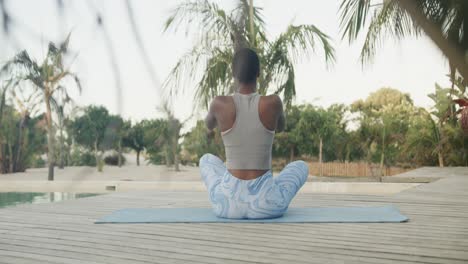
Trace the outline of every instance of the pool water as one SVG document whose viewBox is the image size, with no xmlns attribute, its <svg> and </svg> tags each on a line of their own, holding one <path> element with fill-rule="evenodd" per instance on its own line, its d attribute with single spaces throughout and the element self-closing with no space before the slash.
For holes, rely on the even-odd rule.
<svg viewBox="0 0 468 264">
<path fill-rule="evenodd" d="M 0 192 L 0 208 L 5 207 L 15 206 L 21 204 L 32 204 L 49 203 L 61 201 L 70 200 L 99 195 L 94 193 L 77 193 L 55 192 L 49 192 L 45 193 L 37 192 Z"/>
</svg>

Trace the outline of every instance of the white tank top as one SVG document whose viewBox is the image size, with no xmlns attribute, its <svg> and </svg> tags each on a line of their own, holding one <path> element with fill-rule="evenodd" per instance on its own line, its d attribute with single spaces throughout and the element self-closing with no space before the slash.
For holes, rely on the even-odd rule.
<svg viewBox="0 0 468 264">
<path fill-rule="evenodd" d="M 228 130 L 221 133 L 225 148 L 226 158 L 226 166 L 228 169 L 261 170 L 267 170 L 271 169 L 272 146 L 275 132 L 265 128 L 260 119 L 258 108 L 260 96 L 258 93 L 244 94 L 234 93 L 233 98 L 236 110 L 236 117 L 233 126 Z"/>
</svg>

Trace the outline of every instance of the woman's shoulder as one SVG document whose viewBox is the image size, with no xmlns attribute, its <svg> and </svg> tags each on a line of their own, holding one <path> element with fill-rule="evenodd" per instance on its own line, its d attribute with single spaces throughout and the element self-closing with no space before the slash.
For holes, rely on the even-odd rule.
<svg viewBox="0 0 468 264">
<path fill-rule="evenodd" d="M 215 103 L 222 104 L 224 103 L 228 103 L 232 102 L 233 98 L 233 96 L 228 95 L 224 96 L 226 95 L 222 95 L 220 96 L 215 96 L 212 102 Z"/>
<path fill-rule="evenodd" d="M 210 109 L 211 108 L 216 111 L 219 111 L 224 109 L 228 106 L 231 106 L 233 103 L 233 97 L 231 96 L 215 96 L 212 101 Z"/>
<path fill-rule="evenodd" d="M 271 95 L 261 96 L 260 98 L 263 102 L 264 103 L 269 105 L 270 106 L 278 107 L 282 107 L 282 101 L 280 97 L 278 95 L 275 94 Z"/>
</svg>

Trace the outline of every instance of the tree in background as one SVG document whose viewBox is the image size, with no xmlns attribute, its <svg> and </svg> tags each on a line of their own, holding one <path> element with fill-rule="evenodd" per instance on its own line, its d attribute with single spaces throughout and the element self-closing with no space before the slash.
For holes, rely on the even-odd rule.
<svg viewBox="0 0 468 264">
<path fill-rule="evenodd" d="M 441 167 L 448 166 L 466 166 L 468 163 L 467 151 L 468 139 L 461 128 L 456 116 L 452 114 L 458 112 L 451 96 L 460 96 L 462 92 L 448 88 L 443 88 L 436 84 L 434 93 L 428 95 L 434 103 L 433 107 L 428 111 L 424 109 L 419 109 L 417 115 L 413 118 L 408 134 L 404 153 L 408 154 L 407 159 L 411 160 L 421 165 L 433 165 L 437 164 Z"/>
<path fill-rule="evenodd" d="M 73 136 L 76 142 L 89 150 L 94 151 L 95 158 L 98 171 L 102 172 L 103 164 L 102 156 L 104 151 L 112 148 L 114 137 L 106 137 L 106 131 L 109 129 L 110 117 L 108 110 L 101 106 L 89 106 L 84 109 L 84 114 L 73 121 L 72 124 Z"/>
<path fill-rule="evenodd" d="M 127 132 L 124 136 L 122 140 L 123 146 L 126 147 L 130 148 L 136 152 L 136 160 L 137 166 L 140 166 L 140 154 L 145 148 L 146 147 L 144 135 L 145 131 L 145 127 L 144 126 L 146 121 L 141 121 L 143 122 L 136 123 L 128 128 Z"/>
<path fill-rule="evenodd" d="M 351 136 L 348 131 L 348 121 L 346 116 L 349 111 L 348 107 L 343 104 L 333 104 L 326 109 L 326 113 L 328 117 L 331 135 L 327 137 L 328 139 L 325 143 L 323 147 L 323 151 L 326 161 L 349 161 L 351 154 L 353 146 L 351 146 Z"/>
<path fill-rule="evenodd" d="M 54 180 L 55 152 L 55 132 L 53 128 L 52 111 L 52 107 L 57 106 L 53 96 L 60 89 L 66 89 L 66 87 L 60 85 L 67 77 L 71 77 L 76 83 L 81 92 L 81 86 L 79 80 L 76 75 L 65 68 L 63 58 L 67 52 L 70 36 L 70 35 L 58 46 L 50 41 L 47 54 L 42 63 L 38 64 L 35 60 L 31 59 L 27 51 L 22 51 L 15 56 L 2 67 L 0 71 L 10 73 L 13 79 L 30 82 L 43 94 L 44 102 L 46 109 L 46 113 L 48 140 L 48 181 Z"/>
<path fill-rule="evenodd" d="M 20 115 L 14 109 L 14 108 L 8 105 L 3 105 L 3 119 L 1 124 L 0 122 L 0 140 L 2 163 L 2 172 L 5 173 L 11 172 L 15 172 L 15 154 L 18 150 L 14 149 L 20 147 L 16 145 L 18 132 L 17 125 L 20 121 Z"/>
<path fill-rule="evenodd" d="M 267 40 L 264 20 L 260 8 L 250 6 L 246 0 L 240 0 L 237 7 L 231 12 L 222 9 L 216 4 L 206 0 L 198 0 L 196 1 L 186 1 L 177 6 L 165 23 L 165 31 L 172 29 L 176 31 L 182 26 L 187 26 L 187 30 L 195 33 L 198 38 L 198 43 L 187 54 L 183 56 L 172 70 L 164 86 L 170 89 L 171 95 L 181 91 L 190 82 L 197 81 L 196 88 L 195 103 L 206 108 L 214 96 L 233 93 L 235 85 L 232 77 L 231 64 L 234 52 L 241 47 L 248 47 L 254 49 L 258 54 L 261 61 L 262 73 L 259 78 L 258 92 L 262 94 L 273 93 L 282 95 L 286 108 L 290 107 L 296 92 L 294 63 L 307 56 L 318 48 L 322 48 L 326 63 L 334 62 L 334 50 L 327 35 L 313 25 L 289 25 L 286 31 L 282 33 L 274 40 Z"/>
<path fill-rule="evenodd" d="M 340 117 L 333 110 L 333 105 L 331 111 L 323 108 L 310 105 L 305 105 L 302 109 L 301 116 L 297 126 L 298 131 L 302 134 L 302 141 L 299 148 L 302 153 L 311 154 L 317 153 L 320 166 L 320 176 L 322 176 L 323 166 L 323 150 L 324 142 L 328 146 L 333 140 L 336 135 L 336 133 L 340 128 L 341 120 L 337 119 Z"/>
<path fill-rule="evenodd" d="M 182 145 L 183 148 L 182 153 L 182 162 L 190 162 L 196 164 L 198 164 L 200 158 L 206 153 L 210 153 L 219 157 L 224 160 L 225 159 L 224 146 L 218 129 L 216 127 L 214 135 L 207 135 L 206 125 L 204 120 L 198 120 L 194 128 L 190 131 L 185 134 Z"/>
<path fill-rule="evenodd" d="M 117 150 L 117 163 L 118 167 L 122 167 L 123 160 L 122 151 L 124 138 L 128 135 L 130 127 L 130 122 L 124 121 L 122 117 L 118 115 L 109 115 L 108 127 L 107 128 L 104 136 L 109 145 L 113 148 Z"/>
<path fill-rule="evenodd" d="M 440 130 L 437 124 L 437 122 L 427 110 L 423 108 L 419 108 L 417 114 L 410 118 L 410 122 L 411 124 L 407 134 L 406 141 L 403 149 L 404 153 L 404 158 L 409 162 L 413 162 L 420 165 L 430 166 L 438 163 L 442 168 L 443 164 L 443 160 L 441 144 Z"/>
<path fill-rule="evenodd" d="M 33 93 L 26 97 L 24 91 L 20 86 L 10 90 L 11 94 L 11 98 L 14 104 L 19 111 L 20 117 L 20 121 L 17 128 L 18 136 L 18 141 L 16 144 L 18 147 L 16 151 L 16 155 L 14 163 L 15 164 L 20 164 L 21 157 L 26 150 L 24 142 L 27 138 L 25 136 L 29 127 L 28 125 L 30 118 L 36 114 L 37 107 L 40 100 L 38 97 L 39 93 Z M 13 167 L 13 172 L 18 171 L 15 165 Z"/>
<path fill-rule="evenodd" d="M 40 160 L 40 155 L 43 153 L 46 140 L 45 130 L 45 126 L 41 125 L 44 119 L 42 115 L 32 118 L 27 114 L 24 118 L 23 114 L 15 110 L 11 105 L 5 104 L 3 111 L 3 119 L 0 125 L 0 173 L 5 173 L 24 172 L 27 168 L 37 166 L 36 161 Z"/>
<path fill-rule="evenodd" d="M 155 119 L 151 120 L 146 120 L 140 121 L 144 132 L 144 143 L 146 150 L 147 157 L 150 163 L 155 164 L 166 164 L 166 166 L 170 166 L 174 163 L 174 158 L 172 155 L 171 140 L 171 136 L 169 130 L 169 123 L 167 119 Z"/>
<path fill-rule="evenodd" d="M 443 88 L 436 84 L 435 91 L 434 93 L 427 95 L 434 101 L 434 105 L 428 119 L 430 119 L 433 130 L 434 137 L 437 143 L 436 146 L 435 151 L 437 151 L 439 164 L 440 167 L 444 167 L 444 157 L 447 153 L 447 148 L 445 147 L 447 138 L 444 132 L 446 126 L 449 121 L 450 115 L 452 104 L 452 102 L 448 95 L 451 91 L 447 88 Z"/>
<path fill-rule="evenodd" d="M 300 156 L 299 147 L 302 142 L 302 135 L 299 130 L 298 124 L 301 117 L 302 106 L 296 106 L 294 105 L 287 109 L 286 110 L 286 120 L 285 131 L 275 134 L 275 139 L 273 143 L 273 155 L 274 157 L 278 156 L 283 157 L 289 157 L 289 162 L 292 162 L 296 157 Z"/>
<path fill-rule="evenodd" d="M 375 156 L 379 156 L 380 168 L 380 174 L 383 174 L 384 165 L 387 165 L 389 162 L 394 163 L 405 139 L 405 136 L 408 129 L 411 116 L 415 114 L 413 103 L 409 95 L 392 88 L 382 88 L 371 94 L 364 100 L 359 100 L 353 103 L 351 107 L 352 111 L 359 114 L 358 120 L 359 120 L 363 137 L 362 140 L 367 140 L 369 158 L 373 160 Z"/>
<path fill-rule="evenodd" d="M 462 95 L 458 100 L 464 100 L 468 97 L 464 95 L 468 82 L 468 63 L 465 56 L 468 51 L 468 36 L 466 28 L 468 28 L 468 0 L 414 0 L 410 1 L 404 0 L 383 0 L 379 1 L 359 0 L 342 0 L 340 7 L 340 25 L 343 32 L 342 37 L 348 39 L 350 43 L 356 40 L 361 31 L 367 31 L 365 41 L 361 53 L 361 61 L 364 63 L 372 61 L 380 43 L 384 43 L 384 38 L 388 36 L 398 40 L 408 36 L 418 36 L 422 33 L 426 34 L 442 52 L 449 61 L 449 76 L 452 83 L 450 98 L 452 96 L 456 86 L 462 87 Z M 449 108 L 451 115 L 455 115 L 453 108 Z M 468 121 L 468 109 L 465 115 Z"/>
<path fill-rule="evenodd" d="M 67 157 L 70 151 L 70 146 L 65 144 L 67 140 L 71 136 L 67 133 L 67 126 L 70 121 L 70 114 L 73 114 L 73 112 L 76 107 L 73 100 L 70 97 L 67 92 L 65 88 L 61 88 L 54 94 L 53 99 L 57 118 L 54 124 L 55 127 L 58 132 L 58 155 L 55 156 L 58 160 L 59 169 L 64 169 L 65 165 L 67 162 Z M 70 113 L 68 113 L 67 109 L 71 109 Z"/>
<path fill-rule="evenodd" d="M 459 98 L 452 101 L 459 106 L 459 110 L 453 114 L 459 114 L 460 116 L 459 120 L 460 124 L 460 125 L 464 132 L 464 134 L 468 136 L 468 100 L 467 87 L 468 86 L 464 85 L 464 80 L 460 78 L 458 78 L 452 86 L 452 92 L 456 86 L 457 90 L 458 89 L 459 94 Z"/>
<path fill-rule="evenodd" d="M 0 92 L 0 124 L 2 123 L 3 113 L 3 112 L 5 108 L 7 91 L 13 86 L 17 84 L 13 84 L 13 80 L 11 79 L 4 81 L 1 83 Z"/>
</svg>

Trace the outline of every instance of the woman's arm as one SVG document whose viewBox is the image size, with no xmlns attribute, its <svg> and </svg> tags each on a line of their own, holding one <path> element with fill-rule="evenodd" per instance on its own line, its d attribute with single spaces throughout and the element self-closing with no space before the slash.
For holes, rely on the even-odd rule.
<svg viewBox="0 0 468 264">
<path fill-rule="evenodd" d="M 276 96 L 275 105 L 278 115 L 276 130 L 278 132 L 284 131 L 285 127 L 285 116 L 282 102 L 279 96 Z"/>
<path fill-rule="evenodd" d="M 215 117 L 215 115 L 217 106 L 217 102 L 216 98 L 215 98 L 210 105 L 208 113 L 205 119 L 205 123 L 209 131 L 213 130 L 217 125 L 216 115 Z"/>
</svg>

